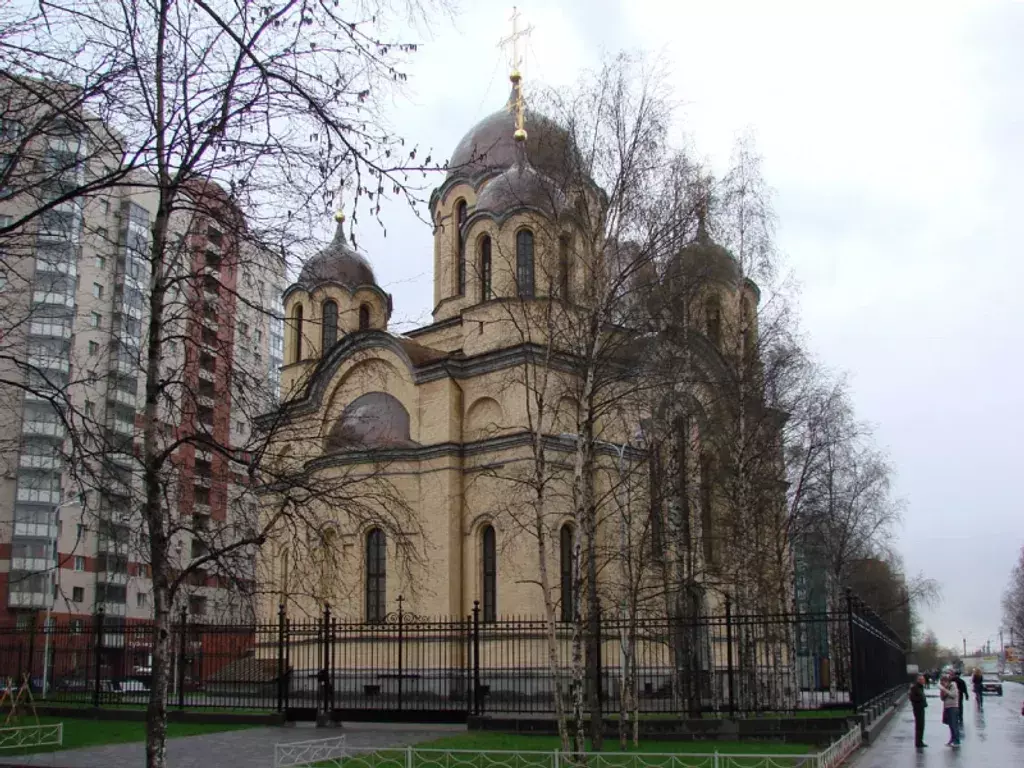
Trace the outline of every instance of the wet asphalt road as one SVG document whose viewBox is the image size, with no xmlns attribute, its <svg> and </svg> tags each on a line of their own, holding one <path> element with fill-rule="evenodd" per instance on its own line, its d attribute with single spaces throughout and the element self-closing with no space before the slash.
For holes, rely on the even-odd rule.
<svg viewBox="0 0 1024 768">
<path fill-rule="evenodd" d="M 1004 686 L 1004 697 L 985 695 L 982 708 L 978 708 L 973 695 L 965 704 L 962 743 L 958 750 L 945 746 L 949 738 L 949 728 L 941 723 L 941 706 L 936 685 L 927 691 L 929 698 L 926 714 L 925 743 L 930 746 L 921 750 L 914 749 L 914 722 L 910 704 L 904 704 L 880 739 L 863 752 L 858 759 L 851 763 L 852 768 L 935 768 L 953 766 L 964 768 L 1013 768 L 1024 766 L 1024 716 L 1020 715 L 1024 699 L 1024 685 L 1006 682 Z"/>
</svg>

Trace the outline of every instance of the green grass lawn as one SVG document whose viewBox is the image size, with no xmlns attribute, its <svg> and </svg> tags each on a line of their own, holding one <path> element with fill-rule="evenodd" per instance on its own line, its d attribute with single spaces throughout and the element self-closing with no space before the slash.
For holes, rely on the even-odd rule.
<svg viewBox="0 0 1024 768">
<path fill-rule="evenodd" d="M 1024 684 L 1024 675 L 1011 675 L 1009 676 L 1005 676 L 1002 680 L 1013 682 L 1020 683 Z"/>
<path fill-rule="evenodd" d="M 39 723 L 44 724 L 63 722 L 63 744 L 60 748 L 51 746 L 5 750 L 0 750 L 0 756 L 18 755 L 112 744 L 143 742 L 145 738 L 145 722 L 111 721 L 48 717 L 39 717 Z M 220 724 L 168 723 L 168 737 L 172 738 L 243 729 L 253 727 L 248 725 Z M 25 717 L 17 725 L 35 725 L 35 718 Z"/>
</svg>

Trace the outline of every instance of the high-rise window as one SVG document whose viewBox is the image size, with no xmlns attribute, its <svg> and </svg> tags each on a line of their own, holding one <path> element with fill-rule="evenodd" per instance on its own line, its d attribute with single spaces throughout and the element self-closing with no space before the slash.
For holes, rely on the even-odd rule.
<svg viewBox="0 0 1024 768">
<path fill-rule="evenodd" d="M 493 622 L 497 620 L 496 599 L 497 573 L 496 536 L 493 526 L 488 525 L 483 528 L 481 535 L 482 592 L 483 622 Z"/>
<path fill-rule="evenodd" d="M 369 531 L 366 536 L 366 552 L 365 557 L 366 567 L 366 621 L 375 623 L 384 621 L 386 610 L 386 541 L 384 533 L 378 527 Z"/>
<path fill-rule="evenodd" d="M 336 302 L 332 300 L 328 300 L 322 303 L 322 345 L 321 354 L 325 355 L 336 342 L 338 337 L 338 306 Z"/>
<path fill-rule="evenodd" d="M 519 298 L 533 298 L 534 294 L 534 234 L 528 229 L 521 229 L 516 235 L 516 268 L 517 290 Z"/>
</svg>

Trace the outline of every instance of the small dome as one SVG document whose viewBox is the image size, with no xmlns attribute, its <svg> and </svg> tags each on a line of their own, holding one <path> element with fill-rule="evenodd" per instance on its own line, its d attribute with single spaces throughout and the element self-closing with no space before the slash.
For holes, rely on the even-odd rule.
<svg viewBox="0 0 1024 768">
<path fill-rule="evenodd" d="M 339 221 L 334 238 L 329 245 L 306 262 L 299 275 L 298 283 L 307 286 L 328 282 L 335 282 L 352 289 L 364 285 L 376 285 L 375 276 L 371 267 L 365 258 L 347 243 L 343 230 L 343 222 Z"/>
<path fill-rule="evenodd" d="M 487 183 L 477 201 L 475 211 L 488 212 L 499 216 L 517 208 L 528 207 L 538 209 L 556 217 L 570 208 L 566 196 L 551 180 L 538 171 L 529 163 L 519 162 Z"/>
<path fill-rule="evenodd" d="M 461 140 L 454 151 L 449 164 L 449 176 L 473 176 L 489 169 L 498 170 L 508 168 L 516 163 L 519 157 L 519 143 L 514 139 L 515 117 L 507 106 L 485 118 L 472 128 Z M 565 176 L 571 160 L 576 155 L 571 146 L 571 139 L 568 133 L 551 120 L 527 109 L 526 116 L 526 155 L 532 165 L 548 175 L 557 178 Z"/>
<path fill-rule="evenodd" d="M 700 221 L 696 240 L 682 248 L 669 267 L 670 272 L 680 273 L 685 280 L 697 282 L 713 281 L 737 287 L 743 278 L 741 265 L 729 250 L 714 242 L 709 236 L 702 220 Z"/>
</svg>

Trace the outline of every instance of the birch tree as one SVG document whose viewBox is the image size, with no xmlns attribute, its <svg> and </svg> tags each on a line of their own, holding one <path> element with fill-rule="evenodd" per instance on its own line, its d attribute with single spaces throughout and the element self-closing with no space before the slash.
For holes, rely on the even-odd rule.
<svg viewBox="0 0 1024 768">
<path fill-rule="evenodd" d="M 12 109 L 22 110 L 18 133 L 3 136 L 10 160 L 2 170 L 12 189 L 12 215 L 0 221 L 0 238 L 16 242 L 52 214 L 121 194 L 140 194 L 148 200 L 151 216 L 132 241 L 144 322 L 135 345 L 118 350 L 140 374 L 144 394 L 140 417 L 116 449 L 126 466 L 116 469 L 100 458 L 110 447 L 104 430 L 66 381 L 54 382 L 13 344 L 0 351 L 7 355 L 0 390 L 32 391 L 53 405 L 54 418 L 67 429 L 79 489 L 105 488 L 108 507 L 111 475 L 138 483 L 142 521 L 140 550 L 153 574 L 152 689 L 147 714 L 146 766 L 164 766 L 170 625 L 174 601 L 191 575 L 219 563 L 230 573 L 284 524 L 320 531 L 311 499 L 336 497 L 354 516 L 377 515 L 390 494 L 385 484 L 369 492 L 343 480 L 331 488 L 296 464 L 274 462 L 260 450 L 283 424 L 271 417 L 251 436 L 231 441 L 211 431 L 180 373 L 200 355 L 202 341 L 183 328 L 184 308 L 211 288 L 222 297 L 241 300 L 222 270 L 241 276 L 257 257 L 296 258 L 313 247 L 316 224 L 344 181 L 352 226 L 362 217 L 379 216 L 382 198 L 416 199 L 408 174 L 437 166 L 388 130 L 377 106 L 406 80 L 402 68 L 416 44 L 385 38 L 391 9 L 369 6 L 361 13 L 326 5 L 204 1 L 184 4 L 167 1 L 142 7 L 129 2 L 60 2 L 5 10 L 0 31 L 0 71 L 8 92 L 21 94 Z M 183 556 L 176 549 L 192 522 L 176 519 L 175 455 L 182 446 L 205 452 L 241 488 L 231 530 L 187 532 L 204 545 Z M 198 263 L 189 242 L 197 224 L 216 227 L 231 245 L 222 266 Z M 267 390 L 238 364 L 231 375 L 233 393 L 252 413 L 271 405 Z M 31 153 L 41 144 L 51 147 L 62 141 L 56 167 L 37 164 Z M 253 494 L 269 486 L 277 505 L 268 517 L 259 517 Z M 249 308 L 266 319 L 275 310 L 261 303 Z"/>
</svg>

